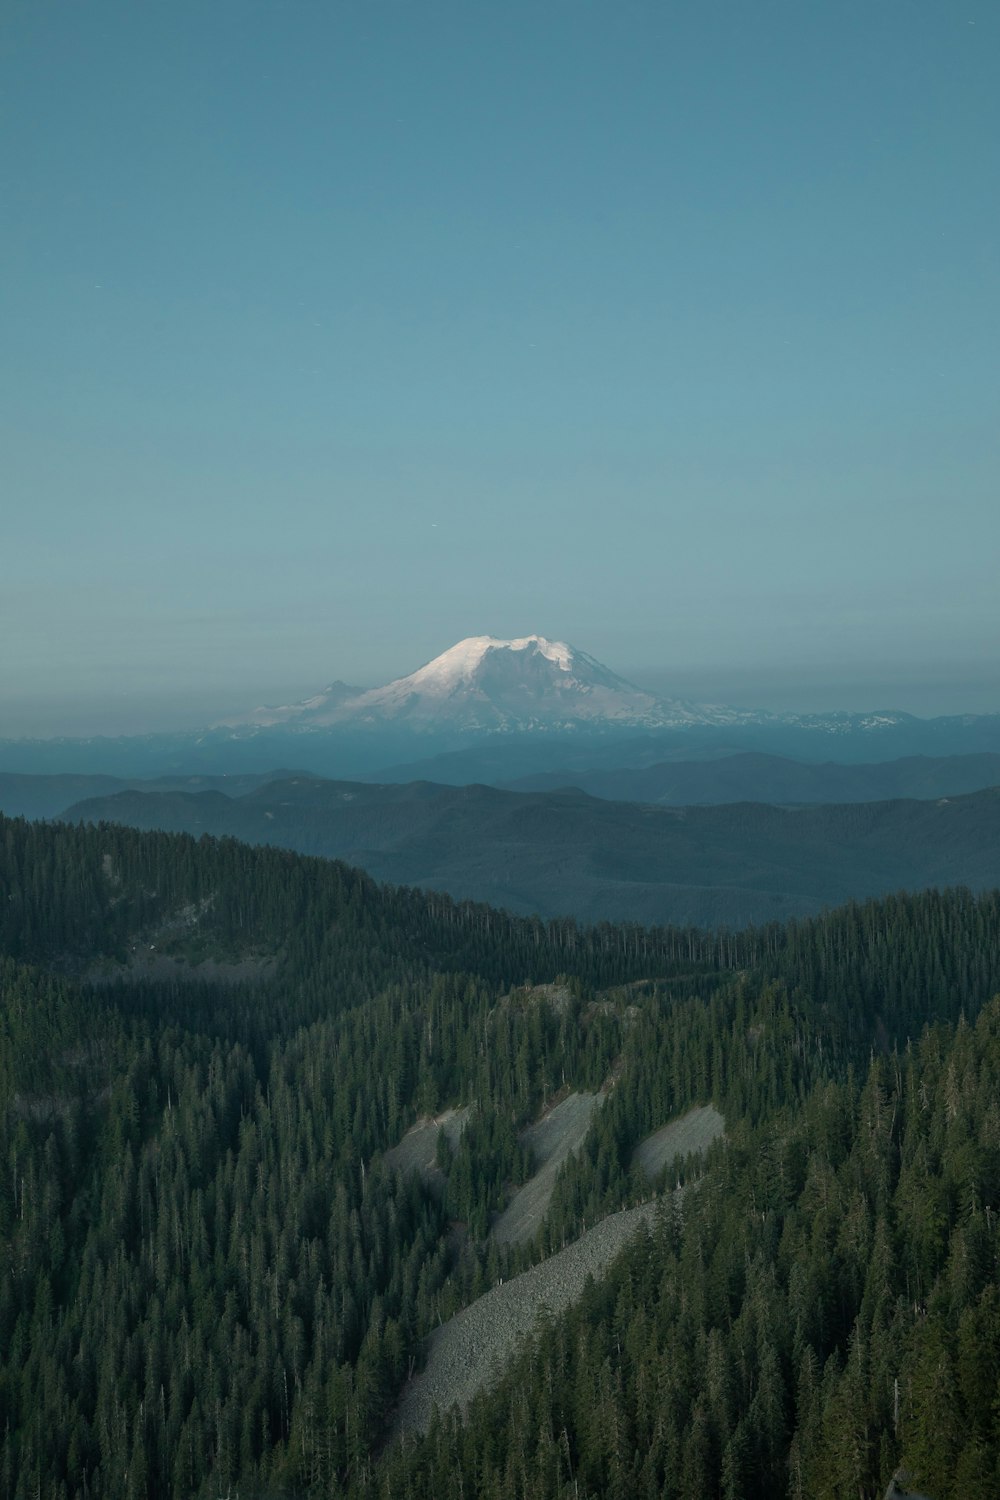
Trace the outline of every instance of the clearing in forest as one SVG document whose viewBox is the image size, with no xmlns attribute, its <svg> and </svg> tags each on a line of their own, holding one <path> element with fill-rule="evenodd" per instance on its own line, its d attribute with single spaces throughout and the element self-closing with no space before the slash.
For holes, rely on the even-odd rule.
<svg viewBox="0 0 1000 1500">
<path fill-rule="evenodd" d="M 520 1134 L 521 1143 L 529 1147 L 538 1166 L 533 1176 L 520 1187 L 494 1224 L 491 1232 L 499 1244 L 524 1243 L 532 1239 L 542 1223 L 550 1202 L 559 1168 L 568 1156 L 579 1149 L 588 1132 L 595 1110 L 604 1103 L 605 1094 L 576 1092 L 570 1094 L 534 1124 Z"/>
<path fill-rule="evenodd" d="M 652 1225 L 659 1202 L 655 1200 L 608 1216 L 570 1246 L 518 1276 L 496 1286 L 435 1331 L 428 1340 L 426 1367 L 404 1386 L 393 1422 L 393 1435 L 427 1431 L 435 1405 L 443 1412 L 457 1403 L 464 1412 L 472 1396 L 499 1379 L 522 1339 L 533 1331 L 544 1308 L 555 1315 L 580 1297 L 590 1276 L 599 1277 L 640 1226 Z M 669 1204 L 669 1196 L 658 1201 Z"/>
<path fill-rule="evenodd" d="M 633 1154 L 632 1163 L 640 1168 L 651 1181 L 677 1157 L 707 1150 L 714 1140 L 725 1133 L 724 1117 L 711 1105 L 694 1108 L 668 1123 L 639 1143 Z"/>
<path fill-rule="evenodd" d="M 424 1117 L 415 1123 L 397 1145 L 385 1153 L 385 1162 L 389 1168 L 404 1175 L 416 1172 L 429 1184 L 439 1190 L 443 1189 L 445 1176 L 437 1164 L 438 1139 L 443 1131 L 453 1152 L 456 1148 L 462 1133 L 472 1113 L 472 1104 L 459 1109 L 449 1109 L 434 1117 Z"/>
</svg>

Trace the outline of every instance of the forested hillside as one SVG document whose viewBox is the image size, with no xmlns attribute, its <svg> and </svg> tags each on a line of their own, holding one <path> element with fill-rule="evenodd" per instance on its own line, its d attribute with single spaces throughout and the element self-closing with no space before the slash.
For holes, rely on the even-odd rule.
<svg viewBox="0 0 1000 1500">
<path fill-rule="evenodd" d="M 130 791 L 80 802 L 65 812 L 66 821 L 114 821 L 145 829 L 225 836 L 348 861 L 383 879 L 492 903 L 521 914 L 734 927 L 818 913 L 826 906 L 904 889 L 960 884 L 983 890 L 1000 884 L 1000 789 L 953 798 L 782 808 L 756 803 L 678 808 L 601 800 L 576 791 L 521 793 L 483 786 L 371 785 L 293 776 L 232 797 L 220 791 Z"/>
<path fill-rule="evenodd" d="M 1000 1209 L 1000 1130 L 995 1099 L 1000 1029 L 1000 897 L 952 890 L 855 905 L 813 920 L 731 934 L 526 920 L 437 896 L 384 887 L 346 866 L 222 840 L 1 820 L 0 833 L 0 1239 L 0 1497 L 371 1495 L 878 1495 L 901 1461 L 940 1499 L 997 1493 L 997 1226 Z M 652 1190 L 632 1161 L 636 1143 L 687 1107 L 712 1101 L 726 1119 L 726 1142 L 666 1173 L 689 1184 L 682 1201 L 527 1352 L 507 1385 L 475 1403 L 466 1428 L 445 1420 L 402 1450 L 385 1439 L 394 1404 L 432 1329 L 476 1296 Z M 532 1166 L 517 1132 L 573 1088 L 605 1093 L 581 1152 L 563 1167 L 544 1223 L 530 1244 L 500 1246 L 488 1227 Z M 436 1179 L 393 1171 L 384 1158 L 418 1117 L 469 1106 L 469 1123 L 453 1147 L 441 1146 Z"/>
<path fill-rule="evenodd" d="M 461 1493 L 471 1474 L 482 1496 L 795 1497 L 881 1496 L 901 1456 L 908 1474 L 932 1495 L 989 1500 L 999 1492 L 1000 1293 L 996 1271 L 1000 1146 L 1000 1000 L 994 1000 L 973 1025 L 935 1029 L 900 1057 L 874 1059 L 866 1076 L 816 1087 L 799 1109 L 778 1111 L 761 1128 L 737 1130 L 727 1147 L 713 1149 L 699 1190 L 685 1196 L 683 1213 L 666 1209 L 650 1233 L 640 1231 L 612 1270 L 572 1311 L 543 1326 L 499 1388 L 474 1402 L 464 1425 L 451 1418 L 386 1463 L 376 1492 L 426 1497 Z"/>
</svg>

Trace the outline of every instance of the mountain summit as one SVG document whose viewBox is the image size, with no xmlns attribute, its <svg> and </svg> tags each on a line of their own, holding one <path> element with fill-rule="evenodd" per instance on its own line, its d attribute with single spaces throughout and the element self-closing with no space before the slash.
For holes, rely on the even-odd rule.
<svg viewBox="0 0 1000 1500">
<path fill-rule="evenodd" d="M 656 698 L 567 643 L 533 635 L 512 639 L 477 636 L 466 638 L 412 673 L 378 688 L 362 691 L 338 683 L 300 704 L 256 710 L 250 723 L 304 728 L 396 726 L 416 730 L 506 731 L 569 730 L 579 727 L 664 727 L 700 723 L 727 723 L 742 717 L 734 711 Z"/>
<path fill-rule="evenodd" d="M 648 722 L 658 707 L 656 699 L 566 643 L 535 635 L 506 640 L 483 635 L 465 639 L 410 675 L 361 696 L 349 706 L 359 718 L 405 719 L 416 725 L 419 721 L 448 719 L 470 729 L 515 729 L 564 727 L 582 721 Z"/>
</svg>

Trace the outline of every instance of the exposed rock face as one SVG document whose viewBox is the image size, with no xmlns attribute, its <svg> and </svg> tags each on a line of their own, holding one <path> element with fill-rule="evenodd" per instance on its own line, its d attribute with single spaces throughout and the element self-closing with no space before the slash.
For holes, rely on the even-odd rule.
<svg viewBox="0 0 1000 1500">
<path fill-rule="evenodd" d="M 521 1141 L 531 1149 L 537 1168 L 534 1174 L 515 1194 L 494 1225 L 492 1233 L 500 1244 L 523 1243 L 531 1240 L 545 1218 L 560 1168 L 569 1155 L 581 1147 L 589 1129 L 595 1110 L 604 1105 L 604 1094 L 577 1092 L 570 1094 L 538 1121 L 521 1134 Z"/>
<path fill-rule="evenodd" d="M 463 1411 L 478 1390 L 489 1387 L 499 1379 L 523 1339 L 535 1330 L 545 1309 L 554 1315 L 582 1296 L 588 1277 L 598 1278 L 636 1232 L 653 1226 L 658 1205 L 655 1201 L 608 1216 L 573 1244 L 520 1275 L 493 1288 L 439 1328 L 429 1337 L 426 1368 L 404 1386 L 393 1423 L 393 1434 L 426 1432 L 436 1405 L 442 1412 L 458 1404 Z"/>
</svg>

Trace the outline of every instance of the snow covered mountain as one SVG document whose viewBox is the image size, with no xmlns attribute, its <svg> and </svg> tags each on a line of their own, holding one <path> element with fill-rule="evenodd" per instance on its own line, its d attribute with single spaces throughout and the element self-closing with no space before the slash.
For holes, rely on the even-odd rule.
<svg viewBox="0 0 1000 1500">
<path fill-rule="evenodd" d="M 468 637 L 409 675 L 365 692 L 339 683 L 298 704 L 257 710 L 244 722 L 262 727 L 283 725 L 289 728 L 357 727 L 371 729 L 392 726 L 420 731 L 447 730 L 497 732 L 612 727 L 660 728 L 741 723 L 752 717 L 737 710 L 670 699 L 657 699 L 567 643 L 534 635 L 506 640 L 485 636 Z"/>
<path fill-rule="evenodd" d="M 783 730 L 813 739 L 841 741 L 880 738 L 918 724 L 910 715 L 890 711 L 879 713 L 779 714 L 671 698 L 659 698 L 633 684 L 572 645 L 535 634 L 509 640 L 482 635 L 464 639 L 412 673 L 380 687 L 363 689 L 336 682 L 302 702 L 257 709 L 240 719 L 228 719 L 213 727 L 243 736 L 269 730 L 292 732 L 322 730 L 446 738 L 501 734 L 563 733 L 577 731 L 720 729 L 758 735 Z"/>
<path fill-rule="evenodd" d="M 365 689 L 337 682 L 304 700 L 255 710 L 193 731 L 130 737 L 25 741 L 0 739 L 0 770 L 22 775 L 91 773 L 127 777 L 261 774 L 280 766 L 329 777 L 503 785 L 524 777 L 559 774 L 563 785 L 573 784 L 575 773 L 645 769 L 665 762 L 753 752 L 805 762 L 874 763 L 901 757 L 1000 753 L 1000 714 L 922 720 L 901 712 L 776 714 L 654 696 L 565 642 L 531 635 L 509 640 L 480 636 L 463 640 L 411 674 L 377 688 Z"/>
</svg>

